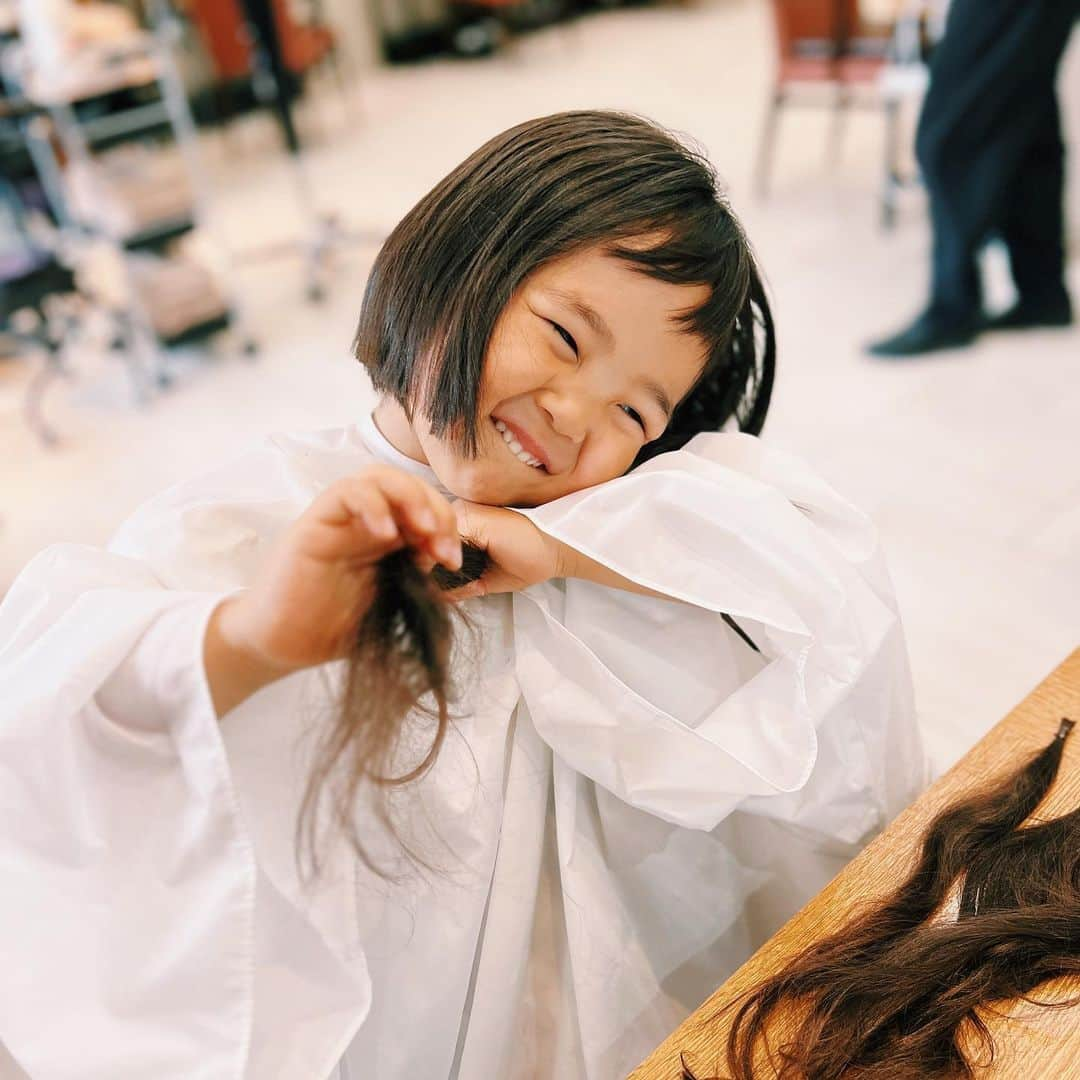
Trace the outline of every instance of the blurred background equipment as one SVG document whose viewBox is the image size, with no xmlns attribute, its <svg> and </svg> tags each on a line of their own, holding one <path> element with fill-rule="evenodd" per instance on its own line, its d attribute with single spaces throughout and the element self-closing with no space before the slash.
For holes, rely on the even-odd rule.
<svg viewBox="0 0 1080 1080">
<path fill-rule="evenodd" d="M 0 327 L 5 335 L 0 344 L 3 354 L 11 358 L 28 349 L 40 357 L 39 367 L 26 386 L 24 413 L 28 423 L 46 444 L 56 440 L 42 413 L 42 397 L 47 384 L 63 370 L 62 350 L 67 329 L 64 313 L 56 308 L 76 293 L 74 274 L 31 236 L 24 199 L 34 190 L 32 164 L 18 137 L 19 124 L 33 117 L 37 110 L 29 104 L 4 100 L 0 104 L 0 265 Z"/>
<path fill-rule="evenodd" d="M 72 272 L 84 297 L 110 315 L 110 349 L 124 356 L 134 371 L 145 364 L 149 380 L 164 388 L 170 381 L 165 349 L 205 339 L 238 321 L 238 307 L 224 276 L 200 261 L 198 245 L 188 235 L 205 224 L 208 189 L 186 94 L 171 53 L 171 21 L 166 10 L 149 30 L 140 30 L 130 12 L 113 5 L 69 6 L 62 0 L 38 4 L 23 0 L 24 42 L 8 41 L 2 60 L 5 90 L 25 102 L 18 130 L 45 200 L 40 218 L 52 226 L 47 243 Z M 55 431 L 41 419 L 36 406 L 28 411 L 34 426 L 46 441 L 55 441 Z M 59 372 L 62 344 L 49 333 L 50 371 Z M 249 355 L 256 347 L 249 336 L 241 344 Z"/>
<path fill-rule="evenodd" d="M 303 254 L 306 267 L 305 295 L 312 302 L 321 301 L 325 296 L 335 254 L 348 243 L 379 246 L 384 236 L 370 232 L 349 233 L 343 228 L 336 213 L 320 212 L 317 187 L 312 181 L 294 113 L 294 103 L 298 89 L 297 78 L 319 59 L 334 56 L 334 34 L 320 24 L 300 24 L 293 21 L 284 0 L 241 0 L 237 12 L 242 18 L 233 29 L 249 47 L 244 56 L 257 102 L 270 108 L 279 126 L 289 162 L 298 207 L 307 218 L 306 237 L 247 253 L 247 257 L 262 260 L 282 255 Z"/>
<path fill-rule="evenodd" d="M 290 102 L 301 94 L 305 78 L 325 65 L 332 72 L 342 93 L 347 93 L 337 36 L 322 16 L 317 5 L 308 4 L 305 18 L 298 18 L 297 5 L 284 0 L 262 0 L 257 4 L 245 0 L 186 0 L 183 9 L 197 30 L 213 71 L 212 93 L 219 119 L 227 119 L 239 106 L 241 100 L 253 101 L 252 74 L 256 64 L 258 47 L 271 48 L 264 42 L 274 34 L 272 57 L 273 71 L 267 75 L 280 83 L 282 100 Z"/>
</svg>

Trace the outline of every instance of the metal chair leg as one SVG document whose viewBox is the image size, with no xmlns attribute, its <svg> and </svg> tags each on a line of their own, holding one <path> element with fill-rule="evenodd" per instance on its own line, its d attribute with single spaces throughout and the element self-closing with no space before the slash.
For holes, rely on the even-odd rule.
<svg viewBox="0 0 1080 1080">
<path fill-rule="evenodd" d="M 125 367 L 129 379 L 133 403 L 138 407 L 144 407 L 149 403 L 155 388 L 165 389 L 171 381 L 171 377 L 165 366 L 164 353 L 156 339 L 149 343 L 127 311 L 112 311 L 110 315 L 112 323 L 112 336 L 109 349 Z M 149 364 L 145 361 L 149 352 Z"/>
<path fill-rule="evenodd" d="M 828 165 L 834 166 L 839 163 L 841 157 L 846 120 L 851 104 L 851 96 L 848 88 L 838 83 L 832 112 L 832 116 L 826 152 Z"/>
<path fill-rule="evenodd" d="M 785 101 L 783 91 L 778 87 L 774 92 L 767 109 L 762 131 L 757 158 L 754 187 L 759 198 L 764 198 L 768 193 L 768 187 L 771 174 L 772 160 L 777 131 L 780 110 Z"/>
<path fill-rule="evenodd" d="M 27 387 L 24 399 L 24 416 L 28 426 L 46 447 L 55 446 L 59 440 L 57 433 L 44 417 L 43 400 L 46 389 L 59 377 L 63 375 L 62 356 L 59 346 L 52 342 L 45 342 L 45 351 L 42 361 Z"/>
<path fill-rule="evenodd" d="M 887 98 L 884 103 L 885 119 L 885 154 L 883 184 L 881 201 L 882 227 L 886 230 L 891 230 L 895 225 L 897 209 L 897 197 L 901 182 L 899 160 L 900 101 L 895 98 Z"/>
</svg>

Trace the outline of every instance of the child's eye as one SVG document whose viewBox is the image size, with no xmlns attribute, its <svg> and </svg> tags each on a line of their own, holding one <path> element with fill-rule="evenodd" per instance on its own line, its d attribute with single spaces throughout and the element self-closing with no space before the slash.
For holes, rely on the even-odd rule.
<svg viewBox="0 0 1080 1080">
<path fill-rule="evenodd" d="M 643 432 L 645 431 L 645 424 L 640 414 L 630 406 L 626 405 L 621 405 L 620 407 L 633 420 L 640 426 Z"/>
<path fill-rule="evenodd" d="M 548 320 L 550 324 L 569 346 L 576 356 L 578 353 L 578 347 L 574 338 L 567 330 L 557 323 L 551 320 Z"/>
</svg>

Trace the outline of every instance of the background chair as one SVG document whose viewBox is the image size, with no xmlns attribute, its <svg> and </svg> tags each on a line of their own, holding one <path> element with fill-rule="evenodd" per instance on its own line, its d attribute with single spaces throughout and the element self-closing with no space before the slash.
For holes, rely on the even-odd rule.
<svg viewBox="0 0 1080 1080">
<path fill-rule="evenodd" d="M 248 93 L 251 76 L 257 65 L 249 23 L 251 7 L 242 0 L 186 0 L 180 5 L 196 27 L 212 66 L 217 85 L 216 106 L 227 119 L 237 108 L 241 97 Z M 330 65 L 342 94 L 347 95 L 334 31 L 321 19 L 302 22 L 295 19 L 287 0 L 267 0 L 258 7 L 265 8 L 267 18 L 274 21 L 281 66 L 279 74 L 280 88 L 291 99 L 298 95 L 302 79 L 310 72 L 326 63 Z"/>
<path fill-rule="evenodd" d="M 861 19 L 858 0 L 772 0 L 776 57 L 776 78 L 767 113 L 757 159 L 755 185 L 759 194 L 767 194 L 781 109 L 790 105 L 828 107 L 833 110 L 833 122 L 827 145 L 828 161 L 835 161 L 839 153 L 845 115 L 852 105 L 867 105 L 884 110 L 886 126 L 885 179 L 882 196 L 882 215 L 885 225 L 891 225 L 895 215 L 896 189 L 904 182 L 899 170 L 899 116 L 903 93 L 880 94 L 881 80 L 892 55 L 893 27 L 868 25 Z"/>
</svg>

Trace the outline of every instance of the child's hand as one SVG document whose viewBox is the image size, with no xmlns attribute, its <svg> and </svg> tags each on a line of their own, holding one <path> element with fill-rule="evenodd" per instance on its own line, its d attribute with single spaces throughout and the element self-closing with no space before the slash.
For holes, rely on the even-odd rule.
<svg viewBox="0 0 1080 1080">
<path fill-rule="evenodd" d="M 214 613 L 207 631 L 205 651 L 206 669 L 219 716 L 272 678 L 343 656 L 349 648 L 352 634 L 374 596 L 375 564 L 388 553 L 405 546 L 415 549 L 417 561 L 425 572 L 437 562 L 456 570 L 461 564 L 461 548 L 455 515 L 448 501 L 429 484 L 401 470 L 379 464 L 327 487 L 280 539 L 261 568 L 251 588 L 225 601 Z"/>
<path fill-rule="evenodd" d="M 516 591 L 552 578 L 566 576 L 569 557 L 573 554 L 568 548 L 536 527 L 527 517 L 512 510 L 463 501 L 452 503 L 461 536 L 487 552 L 491 565 L 481 578 L 448 594 L 454 600 L 504 592 Z"/>
<path fill-rule="evenodd" d="M 611 568 L 546 534 L 523 515 L 514 511 L 487 505 L 458 501 L 453 504 L 462 537 L 487 551 L 491 565 L 480 579 L 446 594 L 455 600 L 501 592 L 516 591 L 552 578 L 576 578 L 612 588 L 671 601 L 672 597 L 624 577 Z"/>
</svg>

